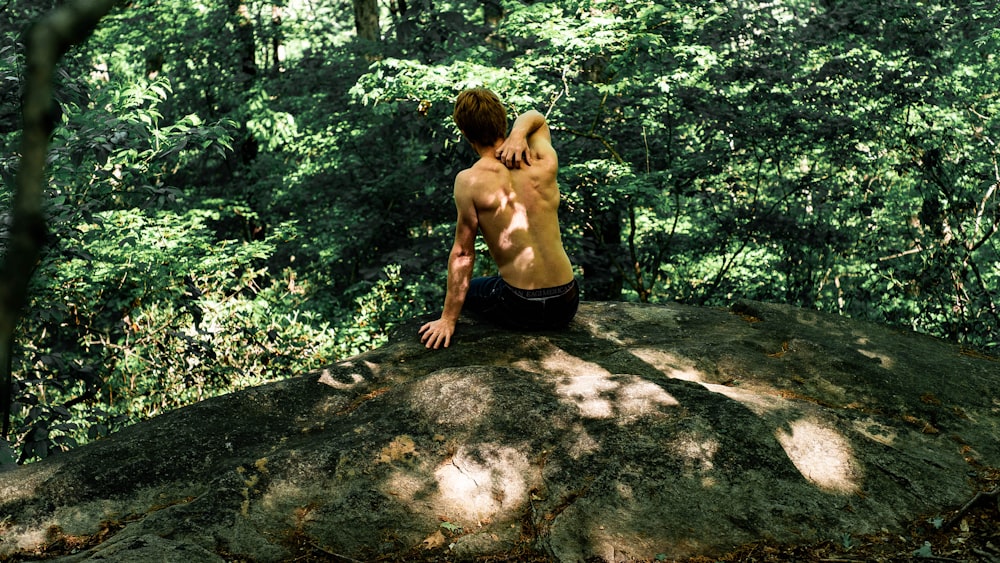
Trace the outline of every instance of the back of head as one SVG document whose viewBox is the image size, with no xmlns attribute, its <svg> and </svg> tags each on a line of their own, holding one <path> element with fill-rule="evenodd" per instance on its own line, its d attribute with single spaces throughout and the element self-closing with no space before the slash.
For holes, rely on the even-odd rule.
<svg viewBox="0 0 1000 563">
<path fill-rule="evenodd" d="M 505 138 L 507 125 L 506 112 L 498 97 L 490 90 L 483 88 L 475 88 L 462 91 L 456 99 L 453 118 L 461 131 L 471 142 L 483 146 L 491 146 L 499 139 Z"/>
</svg>

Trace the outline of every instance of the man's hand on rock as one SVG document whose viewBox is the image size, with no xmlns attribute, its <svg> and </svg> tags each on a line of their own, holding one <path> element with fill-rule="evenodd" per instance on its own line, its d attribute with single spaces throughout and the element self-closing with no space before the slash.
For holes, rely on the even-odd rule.
<svg viewBox="0 0 1000 563">
<path fill-rule="evenodd" d="M 418 331 L 422 343 L 429 349 L 438 349 L 443 345 L 446 349 L 449 345 L 455 329 L 456 322 L 452 320 L 441 318 L 441 319 L 424 324 Z"/>
</svg>

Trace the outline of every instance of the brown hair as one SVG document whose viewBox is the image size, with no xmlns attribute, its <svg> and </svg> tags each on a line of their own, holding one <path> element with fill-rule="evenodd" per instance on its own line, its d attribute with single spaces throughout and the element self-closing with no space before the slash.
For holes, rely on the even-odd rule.
<svg viewBox="0 0 1000 563">
<path fill-rule="evenodd" d="M 486 88 L 473 88 L 461 92 L 456 99 L 453 118 L 461 131 L 471 142 L 483 146 L 491 146 L 496 140 L 505 138 L 507 125 L 506 111 L 496 94 Z"/>
</svg>

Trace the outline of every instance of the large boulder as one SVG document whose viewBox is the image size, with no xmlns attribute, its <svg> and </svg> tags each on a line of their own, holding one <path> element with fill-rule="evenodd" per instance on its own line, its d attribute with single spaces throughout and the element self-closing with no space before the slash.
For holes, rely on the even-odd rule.
<svg viewBox="0 0 1000 563">
<path fill-rule="evenodd" d="M 416 340 L 417 319 L 385 346 L 323 370 L 209 400 L 136 425 L 103 440 L 41 462 L 0 472 L 0 556 L 62 545 L 64 561 L 280 561 L 309 556 L 359 560 L 417 557 L 426 550 L 442 550 L 457 559 L 492 553 L 541 554 L 557 560 L 645 560 L 716 554 L 748 541 L 805 542 L 898 527 L 919 515 L 956 507 L 974 494 L 970 479 L 983 468 L 1000 465 L 1000 365 L 993 359 L 926 336 L 785 306 L 741 302 L 730 310 L 617 303 L 584 303 L 569 331 L 522 335 L 465 320 L 449 350 L 428 351 Z"/>
</svg>

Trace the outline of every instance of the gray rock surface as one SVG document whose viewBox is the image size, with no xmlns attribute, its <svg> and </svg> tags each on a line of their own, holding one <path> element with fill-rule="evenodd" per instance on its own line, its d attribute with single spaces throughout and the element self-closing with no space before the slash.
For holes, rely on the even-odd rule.
<svg viewBox="0 0 1000 563">
<path fill-rule="evenodd" d="M 983 467 L 1000 465 L 1000 363 L 932 338 L 787 306 L 740 302 L 730 310 L 617 303 L 586 303 L 569 331 L 521 335 L 463 319 L 451 349 L 427 352 L 415 338 L 416 320 L 384 347 L 320 371 L 202 402 L 136 425 L 99 442 L 44 461 L 0 473 L 0 557 L 77 537 L 100 540 L 61 561 L 285 561 L 311 553 L 362 560 L 442 549 L 457 558 L 531 548 L 563 561 L 627 561 L 715 554 L 761 537 L 794 543 L 871 532 L 959 506 L 973 494 L 969 478 Z"/>
</svg>

